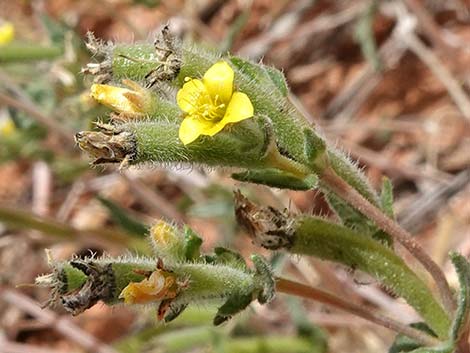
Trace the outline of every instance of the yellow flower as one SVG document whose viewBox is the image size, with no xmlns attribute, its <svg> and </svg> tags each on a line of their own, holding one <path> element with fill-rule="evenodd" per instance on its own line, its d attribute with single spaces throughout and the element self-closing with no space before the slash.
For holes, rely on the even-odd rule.
<svg viewBox="0 0 470 353">
<path fill-rule="evenodd" d="M 7 44 L 13 40 L 14 36 L 14 26 L 9 22 L 5 22 L 0 24 L 0 46 L 6 44 Z"/>
<path fill-rule="evenodd" d="M 150 234 L 155 243 L 161 246 L 167 246 L 176 241 L 178 241 L 178 236 L 174 228 L 169 224 L 162 220 L 159 220 L 156 224 L 152 226 L 150 230 Z"/>
<path fill-rule="evenodd" d="M 135 82 L 130 80 L 123 80 L 122 83 L 131 89 L 102 84 L 93 84 L 90 90 L 90 95 L 98 102 L 110 108 L 119 113 L 122 113 L 131 116 L 138 116 L 142 115 L 147 111 L 148 111 L 151 105 L 151 93 L 147 90 Z"/>
<path fill-rule="evenodd" d="M 207 135 L 212 136 L 218 133 L 229 123 L 235 123 L 244 120 L 253 116 L 254 112 L 253 106 L 249 98 L 246 94 L 239 92 L 233 92 L 233 87 L 234 73 L 231 67 L 224 61 L 219 61 L 207 70 L 202 80 L 186 78 L 187 82 L 183 86 L 177 93 L 177 104 L 186 114 L 179 130 L 179 138 L 185 145 L 190 143 L 197 139 L 200 135 Z"/>
<path fill-rule="evenodd" d="M 124 299 L 125 304 L 141 304 L 158 301 L 165 299 L 170 299 L 175 298 L 178 293 L 178 286 L 174 277 L 168 272 L 157 269 L 156 271 L 152 272 L 148 278 L 146 278 L 139 282 L 131 282 L 121 291 L 119 298 Z"/>
</svg>

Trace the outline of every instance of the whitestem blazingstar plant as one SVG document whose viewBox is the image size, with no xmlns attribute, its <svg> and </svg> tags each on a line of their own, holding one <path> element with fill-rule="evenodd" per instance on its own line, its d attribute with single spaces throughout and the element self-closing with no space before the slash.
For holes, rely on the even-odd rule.
<svg viewBox="0 0 470 353">
<path fill-rule="evenodd" d="M 421 348 L 417 352 L 451 352 L 461 346 L 470 329 L 469 281 L 470 265 L 463 257 L 453 254 L 452 260 L 460 276 L 460 292 L 458 304 L 442 271 L 411 236 L 394 221 L 392 188 L 389 180 L 384 180 L 380 196 L 376 193 L 356 166 L 339 151 L 331 147 L 289 100 L 289 91 L 283 74 L 274 68 L 230 55 L 225 56 L 204 47 L 175 40 L 166 26 L 153 45 L 145 43 L 125 44 L 102 43 L 90 35 L 87 46 L 101 62 L 88 64 L 82 71 L 95 77 L 90 96 L 114 111 L 109 123 L 96 123 L 97 130 L 76 133 L 78 146 L 94 158 L 93 164 L 117 163 L 122 167 L 146 164 L 176 164 L 239 168 L 232 178 L 279 188 L 302 190 L 320 188 L 341 222 L 337 224 L 325 219 L 303 215 L 294 215 L 271 208 L 260 207 L 236 193 L 236 217 L 257 243 L 265 248 L 328 260 L 368 273 L 409 303 L 425 321 L 428 333 L 381 318 L 374 321 L 417 339 L 416 345 L 438 345 L 434 348 Z M 174 318 L 190 303 L 217 299 L 223 302 L 214 321 L 217 325 L 244 308 L 255 298 L 264 304 L 274 296 L 274 280 L 268 265 L 258 256 L 253 256 L 254 270 L 250 270 L 238 254 L 219 247 L 213 255 L 201 255 L 199 249 L 201 240 L 187 227 L 184 232 L 160 222 L 151 229 L 151 237 L 155 250 L 155 258 L 90 258 L 52 264 L 53 272 L 38 279 L 38 283 L 53 286 L 53 301 L 59 300 L 68 311 L 78 314 L 100 300 L 110 304 L 121 302 L 131 305 L 157 303 L 160 318 L 167 320 Z M 411 270 L 393 249 L 396 242 L 402 244 L 430 273 L 439 291 L 439 301 L 424 280 Z M 321 294 L 317 299 L 329 303 L 334 302 L 367 319 L 378 318 L 335 299 L 320 299 L 331 295 Z M 290 282 L 278 280 L 278 289 L 301 295 L 304 287 L 286 289 Z M 401 350 L 398 339 L 395 348 Z"/>
</svg>

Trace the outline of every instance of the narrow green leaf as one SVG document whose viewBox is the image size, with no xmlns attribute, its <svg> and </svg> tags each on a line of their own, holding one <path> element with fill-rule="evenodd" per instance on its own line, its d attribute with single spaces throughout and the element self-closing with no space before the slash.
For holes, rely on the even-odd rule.
<svg viewBox="0 0 470 353">
<path fill-rule="evenodd" d="M 455 252 L 450 254 L 451 260 L 456 270 L 459 280 L 460 288 L 459 292 L 458 307 L 451 328 L 451 338 L 457 343 L 460 339 L 463 333 L 467 333 L 470 328 L 470 264 L 466 258 Z"/>
<path fill-rule="evenodd" d="M 369 5 L 359 18 L 355 30 L 355 40 L 359 43 L 363 55 L 369 63 L 373 66 L 375 70 L 379 70 L 382 67 L 380 58 L 378 54 L 377 46 L 374 34 L 373 24 L 375 15 L 377 11 L 377 1 L 371 1 Z"/>
<path fill-rule="evenodd" d="M 385 176 L 382 179 L 382 187 L 380 196 L 380 200 L 381 208 L 384 212 L 385 214 L 391 218 L 394 218 L 393 201 L 394 203 L 393 194 L 393 186 L 390 180 L 390 179 Z"/>
<path fill-rule="evenodd" d="M 301 254 L 313 256 L 326 260 L 342 263 L 352 268 L 366 272 L 374 277 L 396 294 L 404 298 L 423 318 L 430 327 L 442 338 L 447 338 L 451 324 L 448 315 L 444 310 L 426 285 L 389 247 L 344 227 L 319 218 L 307 216 L 300 216 L 297 221 L 293 244 L 288 250 L 293 254 Z"/>
<path fill-rule="evenodd" d="M 144 224 L 130 216 L 126 211 L 126 210 L 119 206 L 117 204 L 110 200 L 100 196 L 95 196 L 108 210 L 113 220 L 129 233 L 140 237 L 144 237 L 148 232 L 148 227 Z"/>
<path fill-rule="evenodd" d="M 318 178 L 312 174 L 304 179 L 300 179 L 290 173 L 271 168 L 265 169 L 253 169 L 238 173 L 232 174 L 232 178 L 239 181 L 260 184 L 281 189 L 302 190 L 307 190 L 317 187 Z"/>
<path fill-rule="evenodd" d="M 215 326 L 217 326 L 230 319 L 234 315 L 240 312 L 246 308 L 251 302 L 253 299 L 251 292 L 250 294 L 237 293 L 228 298 L 228 299 L 218 310 L 214 318 L 213 322 Z"/>
</svg>

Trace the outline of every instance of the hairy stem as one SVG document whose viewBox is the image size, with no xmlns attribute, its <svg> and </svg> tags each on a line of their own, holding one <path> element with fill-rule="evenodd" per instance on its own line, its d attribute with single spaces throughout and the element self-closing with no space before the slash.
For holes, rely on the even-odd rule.
<svg viewBox="0 0 470 353">
<path fill-rule="evenodd" d="M 276 284 L 277 291 L 283 293 L 314 300 L 346 311 L 363 318 L 374 323 L 410 337 L 423 344 L 429 346 L 439 345 L 441 341 L 423 332 L 381 315 L 375 311 L 367 310 L 360 306 L 349 301 L 344 300 L 331 294 L 316 288 L 307 286 L 296 282 L 281 278 L 278 278 Z"/>
<path fill-rule="evenodd" d="M 451 290 L 443 272 L 440 268 L 416 241 L 412 237 L 412 235 L 402 228 L 394 221 L 373 205 L 351 186 L 338 176 L 330 167 L 324 170 L 321 178 L 328 188 L 356 208 L 363 214 L 375 222 L 377 226 L 399 242 L 414 256 L 421 262 L 424 267 L 432 276 L 437 286 L 444 305 L 447 310 L 451 312 L 455 311 L 455 302 Z"/>
</svg>

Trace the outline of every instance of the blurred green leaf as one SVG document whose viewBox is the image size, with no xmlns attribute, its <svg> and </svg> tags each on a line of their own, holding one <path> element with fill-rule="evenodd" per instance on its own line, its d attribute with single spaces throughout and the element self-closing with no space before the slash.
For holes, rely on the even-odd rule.
<svg viewBox="0 0 470 353">
<path fill-rule="evenodd" d="M 108 210 L 113 220 L 118 224 L 125 230 L 131 234 L 141 237 L 145 237 L 148 232 L 148 227 L 144 224 L 130 216 L 129 216 L 127 211 L 110 200 L 97 195 L 96 197 Z"/>
</svg>

